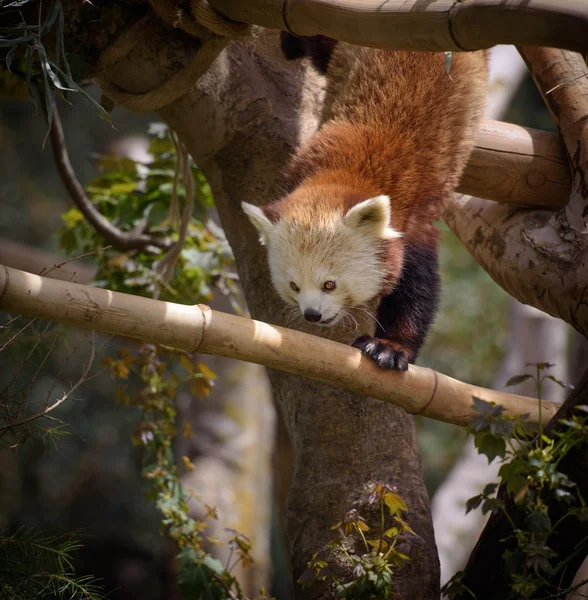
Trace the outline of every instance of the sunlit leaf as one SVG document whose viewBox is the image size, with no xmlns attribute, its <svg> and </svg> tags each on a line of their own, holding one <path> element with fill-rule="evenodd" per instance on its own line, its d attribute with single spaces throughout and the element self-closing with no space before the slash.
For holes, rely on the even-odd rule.
<svg viewBox="0 0 588 600">
<path fill-rule="evenodd" d="M 217 378 L 216 374 L 208 367 L 206 363 L 200 362 L 197 366 L 200 372 L 206 379 L 213 380 Z"/>
<path fill-rule="evenodd" d="M 211 387 L 210 382 L 206 379 L 202 377 L 193 379 L 190 385 L 190 390 L 193 395 L 200 399 L 203 399 L 209 396 L 211 391 Z"/>
<path fill-rule="evenodd" d="M 389 492 L 385 494 L 384 499 L 385 504 L 387 505 L 392 516 L 399 514 L 407 510 L 407 506 L 404 500 L 397 494 L 393 492 Z"/>
</svg>

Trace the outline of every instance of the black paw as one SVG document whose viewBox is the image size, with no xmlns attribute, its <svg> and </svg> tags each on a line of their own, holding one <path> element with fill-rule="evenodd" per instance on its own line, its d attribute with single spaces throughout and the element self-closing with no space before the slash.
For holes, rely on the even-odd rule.
<svg viewBox="0 0 588 600">
<path fill-rule="evenodd" d="M 364 335 L 356 339 L 351 345 L 361 350 L 363 354 L 374 360 L 379 367 L 395 370 L 407 371 L 410 360 L 408 350 L 399 344 L 376 338 L 368 335 Z"/>
</svg>

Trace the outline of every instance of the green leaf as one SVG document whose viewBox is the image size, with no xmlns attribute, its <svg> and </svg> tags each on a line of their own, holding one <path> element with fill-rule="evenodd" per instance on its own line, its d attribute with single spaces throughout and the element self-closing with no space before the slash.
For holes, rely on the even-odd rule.
<svg viewBox="0 0 588 600">
<path fill-rule="evenodd" d="M 78 92 L 91 103 L 98 114 L 102 119 L 110 123 L 111 123 L 110 115 L 106 112 L 104 108 L 77 84 L 70 76 L 65 73 L 56 65 L 52 61 L 47 61 L 52 69 L 57 72 L 57 75 L 64 79 L 69 88 L 61 88 L 77 92 Z"/>
<path fill-rule="evenodd" d="M 498 473 L 506 487 L 508 493 L 515 496 L 522 488 L 526 484 L 527 480 L 526 476 L 529 470 L 527 463 L 520 457 L 518 457 L 513 460 L 501 466 Z"/>
<path fill-rule="evenodd" d="M 110 192 L 114 195 L 118 195 L 129 194 L 133 192 L 137 187 L 137 183 L 133 181 L 128 182 L 124 182 L 118 183 L 113 184 L 110 188 Z"/>
<path fill-rule="evenodd" d="M 467 500 L 466 505 L 466 513 L 467 515 L 470 511 L 474 510 L 479 507 L 481 503 L 483 498 L 481 494 L 478 495 L 473 497 Z"/>
<path fill-rule="evenodd" d="M 545 378 L 551 380 L 561 387 L 565 389 L 571 390 L 575 389 L 573 385 L 569 384 L 567 384 L 551 375 L 546 375 Z"/>
<path fill-rule="evenodd" d="M 496 457 L 500 457 L 504 458 L 506 451 L 506 444 L 503 438 L 494 436 L 487 432 L 482 432 L 474 436 L 474 443 L 480 454 L 484 454 L 488 458 L 488 462 L 491 463 Z"/>
<path fill-rule="evenodd" d="M 532 377 L 531 375 L 527 374 L 523 374 L 521 375 L 517 375 L 513 377 L 508 380 L 504 387 L 508 387 L 512 386 L 517 385 L 527 380 Z"/>
<path fill-rule="evenodd" d="M 220 575 L 222 575 L 225 571 L 222 563 L 218 560 L 209 555 L 207 555 L 203 558 L 202 563 L 203 565 Z"/>
<path fill-rule="evenodd" d="M 488 496 L 492 494 L 496 491 L 497 486 L 499 485 L 495 483 L 488 483 L 484 488 L 482 493 L 484 497 Z"/>
<path fill-rule="evenodd" d="M 5 59 L 6 66 L 8 71 L 10 71 L 11 66 L 14 55 L 17 49 L 17 46 L 13 46 L 8 52 Z"/>
<path fill-rule="evenodd" d="M 74 207 L 70 209 L 66 212 L 61 215 L 61 219 L 67 229 L 72 229 L 80 223 L 84 221 L 85 218 L 79 209 Z"/>
<path fill-rule="evenodd" d="M 546 511 L 542 510 L 535 510 L 527 516 L 526 521 L 527 524 L 531 533 L 541 537 L 548 535 L 551 531 L 551 521 Z"/>
</svg>

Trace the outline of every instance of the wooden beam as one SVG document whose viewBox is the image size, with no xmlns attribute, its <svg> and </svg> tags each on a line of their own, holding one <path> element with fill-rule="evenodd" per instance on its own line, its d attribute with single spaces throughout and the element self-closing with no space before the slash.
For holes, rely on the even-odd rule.
<svg viewBox="0 0 588 600">
<path fill-rule="evenodd" d="M 359 45 L 404 50 L 429 51 L 454 51 L 483 49 L 499 44 L 546 46 L 582 51 L 588 50 L 588 3 L 584 0 L 466 0 L 439 0 L 423 2 L 418 0 L 293 0 L 210 0 L 210 4 L 221 14 L 234 21 L 291 31 L 302 36 L 320 34 Z"/>
<path fill-rule="evenodd" d="M 530 413 L 530 420 L 547 422 L 555 413 L 555 405 L 525 397 L 486 389 L 461 382 L 427 368 L 411 365 L 407 372 L 397 372 L 381 369 L 355 348 L 316 336 L 212 310 L 206 305 L 190 306 L 153 300 L 35 275 L 0 265 L 0 310 L 166 345 L 186 350 L 234 358 L 316 379 L 326 383 L 368 395 L 404 408 L 408 412 L 463 426 L 473 417 L 472 400 L 476 397 L 502 405 L 509 415 Z"/>
<path fill-rule="evenodd" d="M 582 249 L 588 249 L 588 66 L 584 57 L 577 53 L 551 48 L 522 47 L 519 50 L 529 69 L 562 137 L 571 166 L 573 182 L 568 203 L 549 223 L 549 231 L 545 230 L 534 238 L 534 243 L 546 249 L 546 236 L 550 237 L 548 251 L 555 260 L 565 255 L 572 257 Z M 553 231 L 562 239 L 553 244 Z"/>
<path fill-rule="evenodd" d="M 559 135 L 497 121 L 484 121 L 477 134 L 474 148 L 458 189 L 461 193 L 509 204 L 557 209 L 565 206 L 569 198 L 571 187 L 571 174 L 565 150 Z"/>
</svg>

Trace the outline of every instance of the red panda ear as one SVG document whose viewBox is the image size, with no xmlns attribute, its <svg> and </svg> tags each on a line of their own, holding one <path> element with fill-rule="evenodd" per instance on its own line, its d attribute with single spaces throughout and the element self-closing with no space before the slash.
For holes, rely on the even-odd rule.
<svg viewBox="0 0 588 600">
<path fill-rule="evenodd" d="M 243 210 L 260 234 L 260 242 L 263 246 L 267 243 L 269 236 L 274 225 L 267 217 L 262 209 L 254 205 L 243 202 L 241 204 Z"/>
<path fill-rule="evenodd" d="M 402 237 L 402 233 L 395 230 L 390 224 L 391 213 L 389 196 L 381 195 L 361 202 L 352 207 L 346 214 L 344 218 L 344 222 L 348 227 L 353 228 L 360 229 L 382 239 L 391 239 Z"/>
</svg>

